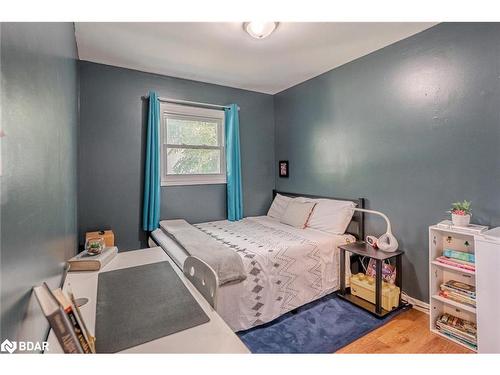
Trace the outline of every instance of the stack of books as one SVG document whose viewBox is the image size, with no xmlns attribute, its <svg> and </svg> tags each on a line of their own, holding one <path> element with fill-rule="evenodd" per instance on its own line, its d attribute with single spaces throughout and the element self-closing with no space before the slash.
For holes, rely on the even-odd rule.
<svg viewBox="0 0 500 375">
<path fill-rule="evenodd" d="M 34 291 L 41 308 L 49 323 L 62 348 L 65 353 L 95 353 L 95 339 L 88 330 L 72 294 L 69 297 L 59 288 L 51 290 L 45 282 L 43 285 L 35 287 Z"/>
<path fill-rule="evenodd" d="M 467 320 L 459 318 L 449 314 L 445 313 L 440 316 L 436 322 L 436 327 L 440 332 L 449 337 L 467 345 L 468 346 L 474 349 L 477 349 L 477 328 L 476 324 Z"/>
<path fill-rule="evenodd" d="M 471 271 L 475 271 L 475 257 L 473 253 L 468 253 L 450 249 L 443 249 L 443 255 L 437 258 L 436 260 L 441 263 L 445 264 L 462 269 Z"/>
<path fill-rule="evenodd" d="M 457 302 L 465 304 L 471 306 L 476 307 L 476 295 L 475 286 L 453 280 L 450 280 L 440 285 L 440 290 L 439 295 Z"/>
</svg>

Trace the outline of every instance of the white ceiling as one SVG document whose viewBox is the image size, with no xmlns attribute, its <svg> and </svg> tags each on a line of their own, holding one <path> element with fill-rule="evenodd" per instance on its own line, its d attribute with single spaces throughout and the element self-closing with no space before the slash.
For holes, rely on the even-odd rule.
<svg viewBox="0 0 500 375">
<path fill-rule="evenodd" d="M 280 23 L 277 29 L 269 38 L 261 40 L 254 39 L 244 32 L 241 23 L 75 23 L 76 37 L 80 59 L 148 72 L 274 94 L 376 50 L 417 33 L 434 25 L 434 23 Z"/>
</svg>

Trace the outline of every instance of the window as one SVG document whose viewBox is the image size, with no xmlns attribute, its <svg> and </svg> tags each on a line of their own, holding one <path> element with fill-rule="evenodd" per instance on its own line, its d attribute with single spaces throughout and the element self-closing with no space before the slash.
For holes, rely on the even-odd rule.
<svg viewBox="0 0 500 375">
<path fill-rule="evenodd" d="M 162 141 L 161 154 L 162 186 L 226 183 L 224 127 L 224 111 L 165 103 L 161 103 L 160 109 L 161 115 L 161 137 Z"/>
</svg>

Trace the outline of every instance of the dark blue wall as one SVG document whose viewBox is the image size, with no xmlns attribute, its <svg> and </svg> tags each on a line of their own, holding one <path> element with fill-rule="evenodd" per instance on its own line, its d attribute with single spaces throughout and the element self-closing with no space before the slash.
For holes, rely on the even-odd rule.
<svg viewBox="0 0 500 375">
<path fill-rule="evenodd" d="M 33 340 L 42 340 L 48 326 L 36 302 L 30 299 L 32 287 L 46 280 L 54 287 L 60 283 L 64 261 L 75 254 L 77 246 L 76 204 L 77 128 L 78 112 L 76 47 L 73 23 L 1 23 L 1 104 L 2 128 L 6 135 L 2 138 L 1 217 L 1 338 Z"/>
<path fill-rule="evenodd" d="M 290 159 L 290 179 L 276 179 L 276 188 L 288 191 L 344 197 L 367 197 L 369 208 L 383 211 L 391 218 L 394 231 L 406 253 L 404 261 L 404 289 L 414 297 L 428 301 L 428 226 L 446 217 L 445 212 L 453 201 L 467 199 L 473 201 L 473 222 L 500 226 L 500 200 L 498 194 L 500 181 L 500 24 L 477 24 L 457 23 L 439 25 L 275 95 L 276 159 Z M 367 234 L 380 233 L 384 226 L 378 219 L 369 219 Z"/>
<path fill-rule="evenodd" d="M 79 229 L 81 242 L 86 231 L 101 228 L 110 228 L 114 229 L 117 245 L 121 251 L 136 249 L 146 246 L 145 236 L 141 228 L 144 141 L 147 110 L 147 102 L 140 99 L 153 89 L 162 97 L 221 104 L 237 103 L 240 107 L 241 149 L 245 216 L 265 214 L 270 202 L 274 185 L 274 135 L 273 96 L 221 86 L 163 76 L 88 62 L 80 62 L 80 83 L 81 108 L 79 142 Z M 225 218 L 225 185 L 201 185 L 196 186 L 162 187 L 161 206 L 161 218 L 184 218 L 192 223 Z"/>
</svg>

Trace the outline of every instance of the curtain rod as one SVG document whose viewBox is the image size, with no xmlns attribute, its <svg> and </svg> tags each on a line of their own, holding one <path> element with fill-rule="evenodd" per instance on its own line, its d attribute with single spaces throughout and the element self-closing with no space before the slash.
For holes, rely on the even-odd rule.
<svg viewBox="0 0 500 375">
<path fill-rule="evenodd" d="M 185 105 L 189 105 L 201 107 L 211 108 L 223 110 L 229 106 L 225 105 L 220 105 L 207 103 L 191 101 L 183 100 L 158 97 L 158 101 L 163 102 L 176 104 Z M 143 96 L 140 98 L 145 99 L 149 99 L 149 96 Z M 238 105 L 238 110 L 239 112 L 240 108 Z"/>
</svg>

